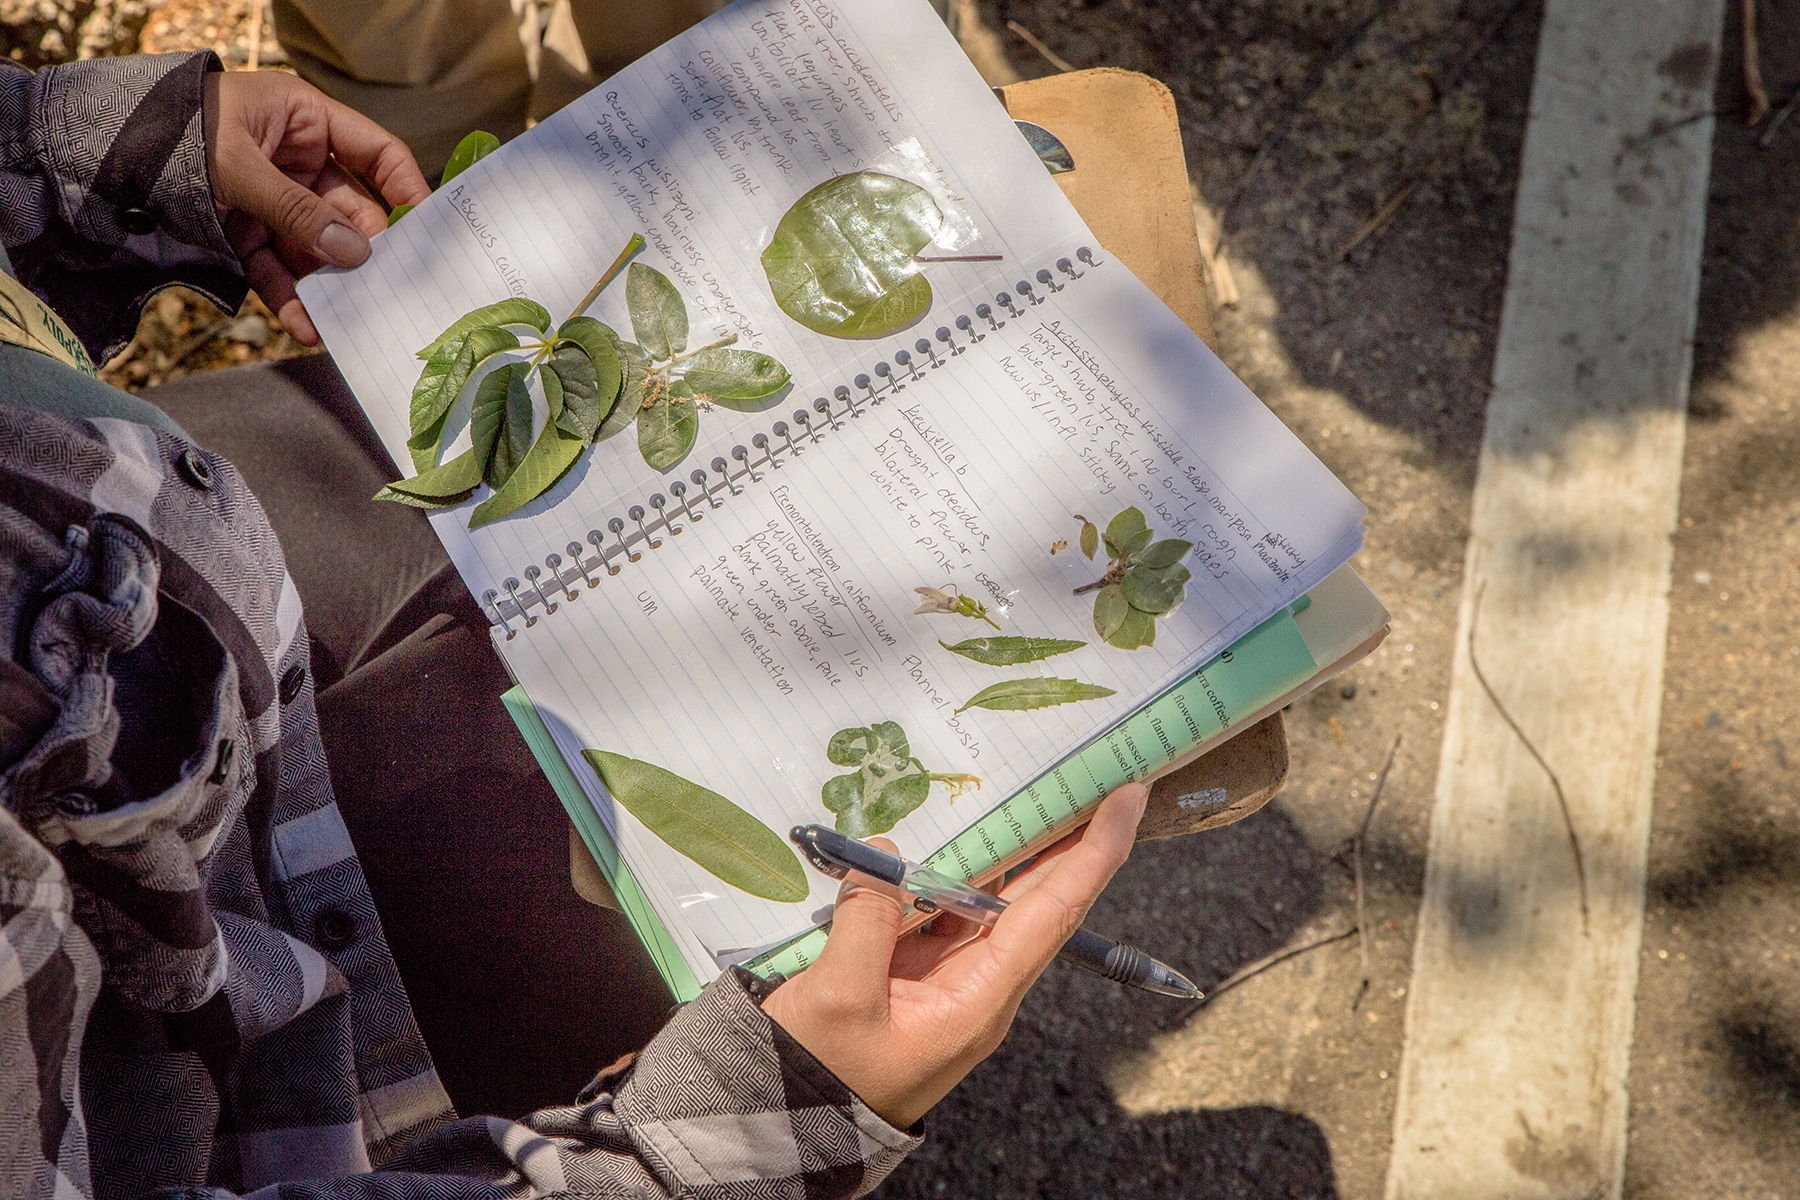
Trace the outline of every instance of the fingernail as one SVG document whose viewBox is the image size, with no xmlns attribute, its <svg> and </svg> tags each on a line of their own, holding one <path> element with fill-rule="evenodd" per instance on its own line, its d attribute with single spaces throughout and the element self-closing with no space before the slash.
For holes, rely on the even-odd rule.
<svg viewBox="0 0 1800 1200">
<path fill-rule="evenodd" d="M 369 242 L 360 232 L 347 224 L 334 222 L 326 227 L 315 244 L 315 252 L 328 261 L 338 266 L 349 267 L 360 265 L 369 255 Z"/>
<path fill-rule="evenodd" d="M 1140 818 L 1147 804 L 1149 790 L 1146 785 L 1134 782 L 1125 786 L 1123 790 L 1128 793 L 1134 793 L 1132 801 Z"/>
</svg>

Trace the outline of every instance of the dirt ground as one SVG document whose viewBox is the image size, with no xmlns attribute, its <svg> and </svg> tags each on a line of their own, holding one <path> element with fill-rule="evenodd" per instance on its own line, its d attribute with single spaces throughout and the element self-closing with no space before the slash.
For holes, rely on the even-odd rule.
<svg viewBox="0 0 1800 1200">
<path fill-rule="evenodd" d="M 1384 650 L 1288 712 L 1293 764 L 1289 789 L 1258 816 L 1213 834 L 1142 846 L 1092 916 L 1093 927 L 1135 941 L 1211 986 L 1265 953 L 1344 930 L 1355 920 L 1348 847 L 1391 739 L 1402 739 L 1371 830 L 1369 991 L 1356 938 L 1297 955 L 1192 1015 L 1057 966 L 1029 997 L 1005 1046 L 930 1117 L 931 1138 L 877 1194 L 888 1197 L 1379 1197 L 1382 1193 L 1475 460 L 1496 339 L 1542 0 L 951 0 L 979 18 L 1009 70 L 1028 79 L 1058 69 L 1007 24 L 1014 21 L 1070 65 L 1131 67 L 1162 79 L 1175 94 L 1209 237 L 1222 225 L 1240 303 L 1217 311 L 1220 354 L 1371 508 L 1366 548 L 1355 565 L 1394 613 Z M 1721 77 L 1694 390 L 1684 471 L 1631 1094 L 1626 1196 L 1791 1195 L 1800 1165 L 1800 809 L 1800 628 L 1786 603 L 1800 585 L 1800 262 L 1790 184 L 1800 166 L 1800 113 L 1773 132 L 1745 127 L 1735 2 Z M 6 52 L 27 64 L 98 52 L 213 44 L 234 66 L 250 59 L 248 3 L 184 0 L 163 6 L 0 0 Z M 154 304 L 134 345 L 107 369 L 122 387 L 297 348 L 255 308 L 230 319 L 173 297 Z M 1800 87 L 1800 11 L 1764 4 L 1761 66 L 1777 107 Z M 265 21 L 259 61 L 277 55 Z"/>
</svg>

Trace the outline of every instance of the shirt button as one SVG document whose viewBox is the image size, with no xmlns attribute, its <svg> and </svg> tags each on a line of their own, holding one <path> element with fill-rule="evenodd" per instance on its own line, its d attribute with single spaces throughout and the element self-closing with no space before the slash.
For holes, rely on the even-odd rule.
<svg viewBox="0 0 1800 1200">
<path fill-rule="evenodd" d="M 317 943 L 325 950 L 336 951 L 344 949 L 354 942 L 357 931 L 356 921 L 343 911 L 334 908 L 321 911 L 315 919 L 314 930 Z"/>
<path fill-rule="evenodd" d="M 121 225 L 128 234 L 135 236 L 144 236 L 156 232 L 158 226 L 157 217 L 142 207 L 131 207 L 122 211 L 119 218 Z"/>
<path fill-rule="evenodd" d="M 211 465 L 204 454 L 197 448 L 189 447 L 181 453 L 176 462 L 177 471 L 188 484 L 200 490 L 210 490 L 214 481 L 214 473 Z"/>
<path fill-rule="evenodd" d="M 291 704 L 301 691 L 306 681 L 307 673 L 303 665 L 295 663 L 284 673 L 279 682 L 279 698 L 283 705 Z"/>
</svg>

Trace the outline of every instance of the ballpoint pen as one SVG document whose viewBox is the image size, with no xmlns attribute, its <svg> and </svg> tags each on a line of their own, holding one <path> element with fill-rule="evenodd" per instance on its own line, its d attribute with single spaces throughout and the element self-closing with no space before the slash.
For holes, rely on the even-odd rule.
<svg viewBox="0 0 1800 1200">
<path fill-rule="evenodd" d="M 817 870 L 839 880 L 852 871 L 889 888 L 923 914 L 949 913 L 991 928 L 1008 905 L 1006 900 L 826 827 L 815 824 L 793 827 L 789 836 Z M 1182 974 L 1134 948 L 1079 928 L 1059 952 L 1060 956 L 1103 977 L 1143 990 L 1190 1000 L 1202 999 L 1202 992 Z"/>
</svg>

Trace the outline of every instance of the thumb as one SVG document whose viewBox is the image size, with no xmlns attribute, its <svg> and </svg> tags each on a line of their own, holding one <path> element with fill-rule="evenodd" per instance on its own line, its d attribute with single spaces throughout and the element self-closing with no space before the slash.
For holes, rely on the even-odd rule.
<svg viewBox="0 0 1800 1200">
<path fill-rule="evenodd" d="M 370 255 L 369 239 L 353 226 L 345 216 L 316 193 L 292 180 L 258 151 L 242 155 L 238 165 L 243 174 L 233 192 L 233 207 L 265 225 L 274 239 L 305 248 L 324 261 L 340 267 L 358 266 Z"/>
<path fill-rule="evenodd" d="M 885 1001 L 889 971 L 902 920 L 903 907 L 899 899 L 881 885 L 871 887 L 857 884 L 855 875 L 844 884 L 835 907 L 829 937 L 813 969 L 819 976 L 837 979 L 852 995 L 877 996 Z"/>
</svg>

